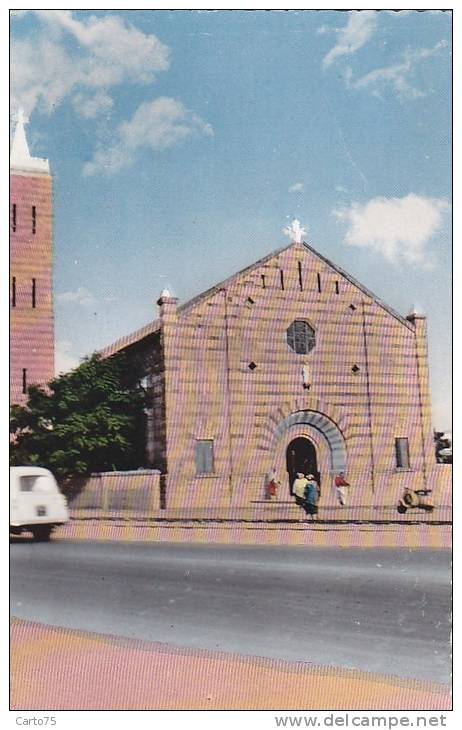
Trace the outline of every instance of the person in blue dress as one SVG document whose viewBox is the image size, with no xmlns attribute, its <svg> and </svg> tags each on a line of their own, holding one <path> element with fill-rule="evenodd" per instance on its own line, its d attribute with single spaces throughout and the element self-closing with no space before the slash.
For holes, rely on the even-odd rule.
<svg viewBox="0 0 462 730">
<path fill-rule="evenodd" d="M 305 505 L 305 509 L 306 513 L 310 515 L 313 521 L 318 513 L 319 486 L 315 478 L 312 474 L 308 474 L 306 478 L 307 482 L 305 486 L 305 493 L 304 497 Z"/>
</svg>

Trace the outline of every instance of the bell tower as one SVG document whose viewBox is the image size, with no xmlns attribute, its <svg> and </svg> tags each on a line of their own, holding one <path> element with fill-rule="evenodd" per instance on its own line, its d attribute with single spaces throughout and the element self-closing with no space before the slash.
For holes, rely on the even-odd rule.
<svg viewBox="0 0 462 730">
<path fill-rule="evenodd" d="M 53 257 L 52 242 L 52 180 L 47 159 L 32 157 L 30 153 L 25 132 L 26 117 L 19 109 L 10 155 L 10 403 L 23 405 L 27 400 L 27 387 L 32 384 L 45 384 L 54 376 L 54 325 L 52 283 Z"/>
</svg>

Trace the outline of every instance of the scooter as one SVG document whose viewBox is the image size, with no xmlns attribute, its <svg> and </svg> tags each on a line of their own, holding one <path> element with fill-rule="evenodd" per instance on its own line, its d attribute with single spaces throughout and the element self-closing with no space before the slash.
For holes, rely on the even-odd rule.
<svg viewBox="0 0 462 730">
<path fill-rule="evenodd" d="M 419 508 L 429 512 L 433 512 L 434 506 L 431 502 L 428 496 L 433 491 L 430 489 L 424 489 L 412 490 L 409 488 L 405 488 L 402 496 L 398 503 L 397 510 L 401 514 L 406 513 L 408 509 Z"/>
</svg>

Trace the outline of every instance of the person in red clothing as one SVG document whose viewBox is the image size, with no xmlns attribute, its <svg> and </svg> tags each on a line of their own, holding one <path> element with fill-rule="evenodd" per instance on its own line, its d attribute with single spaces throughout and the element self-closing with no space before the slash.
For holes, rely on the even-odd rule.
<svg viewBox="0 0 462 730">
<path fill-rule="evenodd" d="M 277 501 L 277 492 L 280 485 L 277 476 L 276 469 L 273 467 L 268 473 L 266 477 L 266 498 L 270 501 Z"/>
<path fill-rule="evenodd" d="M 339 502 L 342 507 L 346 505 L 347 494 L 347 490 L 351 485 L 346 481 L 344 477 L 345 477 L 344 472 L 340 472 L 335 478 L 334 482 L 336 489 Z"/>
</svg>

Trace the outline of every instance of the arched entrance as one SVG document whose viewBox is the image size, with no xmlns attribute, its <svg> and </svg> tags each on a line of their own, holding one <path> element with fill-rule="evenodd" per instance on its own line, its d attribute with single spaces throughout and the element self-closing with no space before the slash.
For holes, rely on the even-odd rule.
<svg viewBox="0 0 462 730">
<path fill-rule="evenodd" d="M 305 476 L 311 474 L 319 481 L 319 474 L 318 470 L 316 449 L 311 440 L 303 436 L 299 436 L 290 442 L 286 450 L 286 464 L 289 480 L 290 493 L 292 494 L 292 486 L 298 472 L 302 472 Z"/>
</svg>

